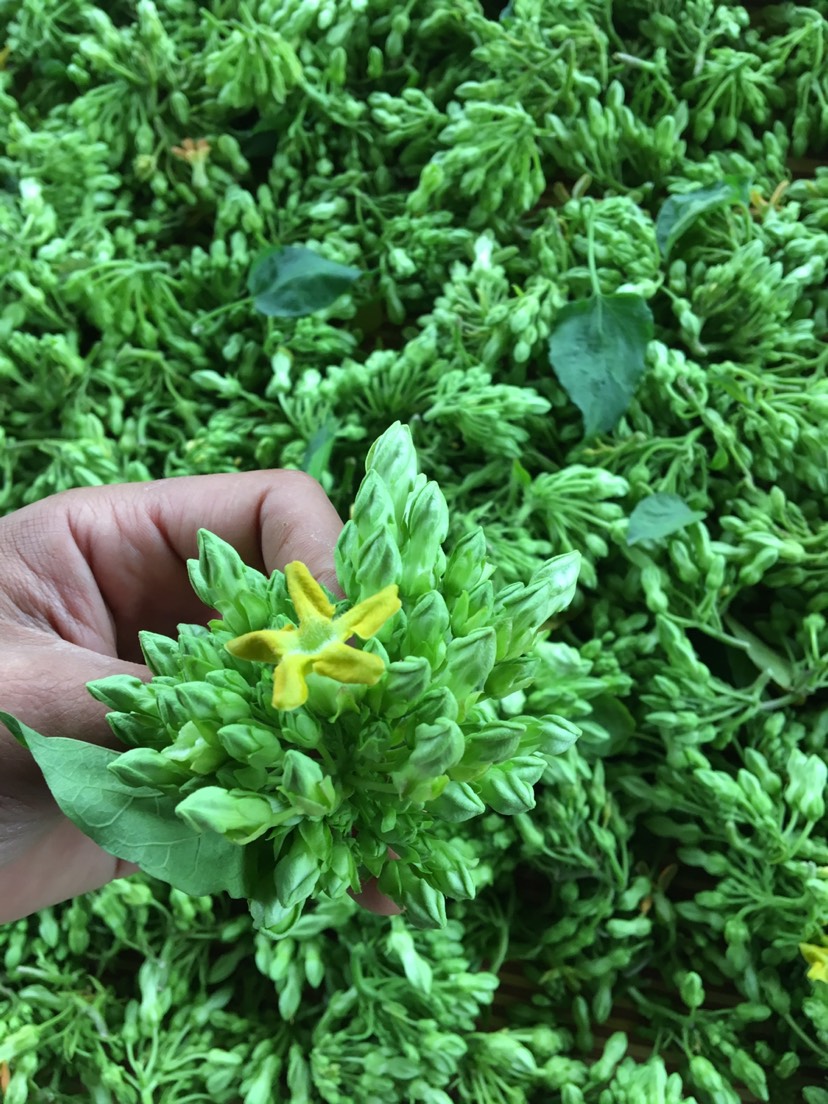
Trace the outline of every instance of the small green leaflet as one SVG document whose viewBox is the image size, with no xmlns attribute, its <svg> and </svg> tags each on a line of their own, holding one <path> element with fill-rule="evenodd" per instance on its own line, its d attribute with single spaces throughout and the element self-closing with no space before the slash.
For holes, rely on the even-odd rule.
<svg viewBox="0 0 828 1104">
<path fill-rule="evenodd" d="M 270 248 L 259 255 L 254 262 L 248 278 L 248 289 L 259 312 L 270 317 L 303 317 L 330 306 L 363 274 L 360 270 L 331 261 L 310 249 L 300 246 Z"/>
<path fill-rule="evenodd" d="M 681 497 L 667 493 L 656 493 L 644 499 L 637 504 L 630 517 L 627 535 L 628 547 L 646 540 L 657 541 L 678 531 L 695 522 L 703 519 L 705 514 L 691 510 Z"/>
<path fill-rule="evenodd" d="M 628 407 L 644 371 L 647 346 L 653 335 L 653 321 L 651 311 L 643 298 L 635 294 L 622 293 L 608 296 L 596 296 L 568 304 L 561 309 L 549 344 L 550 361 L 563 388 L 583 414 L 585 437 L 612 430 Z"/>
<path fill-rule="evenodd" d="M 135 863 L 144 871 L 189 894 L 199 896 L 224 891 L 235 897 L 246 897 L 242 873 L 243 849 L 215 833 L 194 831 L 175 815 L 176 796 L 161 796 L 148 788 L 125 787 L 107 767 L 119 752 L 63 737 L 44 737 L 6 713 L 0 712 L 0 718 L 19 742 L 31 751 L 60 810 L 82 831 L 113 856 Z"/>
<path fill-rule="evenodd" d="M 662 206 L 656 219 L 656 239 L 661 254 L 666 257 L 671 251 L 677 240 L 690 228 L 701 214 L 724 206 L 739 205 L 746 207 L 750 204 L 750 190 L 751 182 L 748 178 L 731 175 L 711 186 L 700 188 L 688 193 L 671 195 Z"/>
<path fill-rule="evenodd" d="M 727 614 L 724 619 L 728 629 L 752 662 L 759 670 L 765 673 L 779 686 L 785 690 L 790 690 L 794 683 L 794 672 L 789 660 L 773 650 L 763 641 L 749 630 Z"/>
<path fill-rule="evenodd" d="M 339 421 L 331 417 L 313 433 L 308 442 L 301 465 L 301 469 L 320 481 L 327 470 L 333 446 L 336 440 L 336 433 L 339 427 Z"/>
</svg>

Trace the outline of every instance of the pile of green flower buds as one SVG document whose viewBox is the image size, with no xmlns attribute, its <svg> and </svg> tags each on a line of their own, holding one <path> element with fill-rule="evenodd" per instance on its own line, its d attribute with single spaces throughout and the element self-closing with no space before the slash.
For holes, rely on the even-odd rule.
<svg viewBox="0 0 828 1104">
<path fill-rule="evenodd" d="M 347 523 L 336 556 L 344 602 L 293 567 L 266 580 L 205 533 L 192 583 L 219 616 L 169 641 L 143 636 L 154 681 L 98 683 L 123 751 L 23 733 L 56 790 L 61 770 L 119 801 L 86 827 L 150 872 L 0 930 L 0 1095 L 3 1104 L 345 1104 L 828 1104 L 828 344 L 828 1 L 741 0 L 0 0 L 0 509 L 7 512 L 67 487 L 277 467 L 301 469 L 318 479 Z M 392 920 L 367 913 L 347 892 L 370 873 L 406 910 Z"/>
</svg>

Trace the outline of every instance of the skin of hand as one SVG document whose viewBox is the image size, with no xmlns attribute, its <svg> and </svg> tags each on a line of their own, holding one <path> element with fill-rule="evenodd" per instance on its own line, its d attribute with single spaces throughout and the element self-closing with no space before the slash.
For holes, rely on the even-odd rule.
<svg viewBox="0 0 828 1104">
<path fill-rule="evenodd" d="M 148 679 L 137 639 L 141 628 L 175 637 L 177 623 L 206 623 L 211 616 L 189 586 L 185 561 L 197 555 L 197 529 L 206 527 L 232 545 L 249 565 L 269 574 L 298 558 L 326 587 L 339 593 L 332 552 L 343 524 L 319 483 L 301 472 L 276 470 L 173 478 L 152 482 L 77 489 L 54 495 L 0 519 L 0 707 L 43 735 L 72 737 L 109 746 L 119 746 L 105 720 L 106 709 L 85 690 L 86 682 L 121 672 Z M 136 867 L 108 855 L 59 812 L 31 755 L 0 724 L 0 922 L 12 921 L 136 871 Z M 370 882 L 357 899 L 370 910 L 387 916 L 400 910 Z"/>
</svg>

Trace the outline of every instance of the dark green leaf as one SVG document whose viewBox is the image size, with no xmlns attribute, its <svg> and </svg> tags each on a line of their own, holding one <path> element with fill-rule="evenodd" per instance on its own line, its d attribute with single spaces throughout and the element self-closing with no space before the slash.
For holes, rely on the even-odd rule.
<svg viewBox="0 0 828 1104">
<path fill-rule="evenodd" d="M 252 267 L 248 281 L 248 289 L 253 298 L 256 309 L 267 316 L 284 317 L 302 317 L 328 307 L 363 274 L 360 270 L 334 262 L 305 247 L 293 246 L 285 248 L 274 247 L 259 255 Z"/>
<path fill-rule="evenodd" d="M 611 430 L 627 409 L 645 369 L 645 357 L 647 346 L 653 335 L 653 318 L 644 298 L 634 294 L 617 294 L 610 296 L 598 296 L 568 304 L 561 311 L 550 341 L 550 360 L 562 386 L 583 415 L 585 436 Z"/>
<path fill-rule="evenodd" d="M 781 689 L 790 690 L 794 683 L 794 672 L 790 661 L 770 648 L 766 643 L 730 616 L 725 616 L 725 622 L 732 635 L 741 645 L 753 664 L 761 671 L 767 674 Z"/>
<path fill-rule="evenodd" d="M 581 748 L 585 755 L 589 750 L 599 752 L 602 756 L 619 754 L 623 750 L 636 729 L 635 720 L 627 707 L 622 702 L 608 694 L 602 694 L 590 702 L 591 710 L 589 715 L 579 719 L 579 726 L 582 730 Z"/>
<path fill-rule="evenodd" d="M 699 216 L 708 211 L 725 206 L 740 205 L 747 207 L 750 202 L 750 182 L 746 177 L 728 176 L 711 186 L 700 188 L 685 194 L 671 195 L 662 206 L 656 219 L 656 240 L 662 255 L 667 257 L 676 242 L 693 224 Z"/>
<path fill-rule="evenodd" d="M 659 540 L 686 527 L 686 526 L 704 518 L 704 514 L 693 510 L 677 495 L 665 493 L 656 493 L 644 499 L 637 504 L 630 516 L 626 542 L 630 546 L 645 540 Z"/>
<path fill-rule="evenodd" d="M 162 796 L 147 787 L 127 787 L 107 767 L 120 753 L 109 749 L 69 738 L 44 737 L 6 713 L 0 712 L 0 718 L 19 742 L 31 751 L 60 810 L 80 829 L 110 854 L 140 866 L 142 870 L 189 894 L 198 896 L 224 891 L 237 898 L 246 896 L 242 874 L 242 849 L 212 832 L 197 832 L 175 816 L 175 806 L 181 795 Z"/>
<path fill-rule="evenodd" d="M 302 470 L 309 474 L 319 481 L 327 471 L 333 446 L 336 439 L 336 434 L 339 427 L 339 421 L 334 418 L 330 418 L 315 431 L 308 441 L 301 466 Z"/>
</svg>

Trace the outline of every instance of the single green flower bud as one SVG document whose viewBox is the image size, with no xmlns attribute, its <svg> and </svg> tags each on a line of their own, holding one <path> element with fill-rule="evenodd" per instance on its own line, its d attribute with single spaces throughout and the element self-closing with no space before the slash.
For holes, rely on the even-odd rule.
<svg viewBox="0 0 828 1104">
<path fill-rule="evenodd" d="M 188 778 L 186 769 L 173 762 L 158 751 L 145 747 L 139 747 L 124 752 L 108 764 L 108 769 L 125 785 L 136 787 L 147 786 L 162 792 L 170 788 L 177 789 Z"/>
<path fill-rule="evenodd" d="M 223 660 L 219 658 L 219 654 L 215 639 L 211 634 L 206 632 L 198 635 L 179 633 L 180 668 L 182 677 L 187 680 L 193 682 L 204 680 Z"/>
<path fill-rule="evenodd" d="M 246 566 L 233 548 L 215 535 L 205 530 L 200 530 L 197 535 L 199 556 L 197 560 L 188 560 L 188 571 L 191 583 L 198 596 L 206 605 L 219 611 L 233 635 L 241 635 L 257 628 L 273 614 L 265 594 L 267 580 L 258 572 Z"/>
<path fill-rule="evenodd" d="M 705 997 L 704 987 L 700 975 L 694 971 L 683 972 L 678 980 L 680 997 L 685 1006 L 694 1011 L 704 1003 Z"/>
<path fill-rule="evenodd" d="M 282 742 L 306 748 L 314 748 L 318 746 L 322 738 L 322 726 L 320 720 L 315 716 L 307 712 L 298 710 L 282 712 L 279 717 L 279 722 L 281 727 L 280 738 Z"/>
<path fill-rule="evenodd" d="M 236 762 L 257 767 L 272 767 L 279 763 L 283 755 L 282 743 L 274 731 L 266 726 L 251 720 L 245 723 L 239 723 L 222 726 L 217 733 L 217 738 L 220 744 Z"/>
<path fill-rule="evenodd" d="M 519 833 L 525 847 L 530 855 L 543 854 L 546 849 L 546 837 L 544 832 L 527 813 L 519 813 L 514 815 L 514 823 Z"/>
<path fill-rule="evenodd" d="M 357 591 L 350 596 L 354 602 L 373 595 L 387 586 L 400 583 L 402 576 L 402 564 L 400 552 L 396 539 L 390 531 L 378 529 L 362 544 L 358 551 L 355 576 Z"/>
<path fill-rule="evenodd" d="M 406 628 L 401 650 L 408 655 L 425 657 L 433 669 L 440 668 L 445 658 L 450 621 L 449 611 L 442 595 L 436 591 L 430 591 L 419 599 L 408 615 Z"/>
<path fill-rule="evenodd" d="M 421 656 L 410 656 L 388 664 L 385 677 L 378 686 L 378 712 L 389 719 L 400 717 L 409 711 L 425 693 L 431 684 L 432 676 L 431 666 L 426 658 Z"/>
<path fill-rule="evenodd" d="M 456 722 L 444 719 L 432 724 L 418 724 L 414 733 L 414 748 L 403 767 L 391 775 L 401 797 L 409 796 L 421 781 L 434 779 L 442 775 L 459 761 L 463 754 L 465 744 L 462 732 Z"/>
<path fill-rule="evenodd" d="M 251 687 L 249 682 L 238 670 L 222 667 L 216 667 L 205 674 L 205 681 L 210 685 L 222 690 L 227 690 L 237 694 L 246 699 L 251 696 Z M 221 649 L 216 653 L 223 663 L 225 655 L 230 655 L 225 650 L 222 643 Z"/>
<path fill-rule="evenodd" d="M 743 1049 L 738 1049 L 730 1056 L 730 1068 L 736 1079 L 748 1089 L 753 1096 L 760 1100 L 769 1100 L 768 1085 L 765 1070 Z"/>
<path fill-rule="evenodd" d="M 496 643 L 494 630 L 490 627 L 477 630 L 467 636 L 455 638 L 448 645 L 444 667 L 438 676 L 439 683 L 448 687 L 461 705 L 471 693 L 482 690 L 495 664 Z"/>
<path fill-rule="evenodd" d="M 434 778 L 428 778 L 420 781 L 408 780 L 408 790 L 405 796 L 406 801 L 413 806 L 426 804 L 438 798 L 450 781 L 448 775 L 443 774 Z M 403 848 L 399 852 L 401 858 L 407 861 L 412 861 L 416 860 L 416 855 L 409 853 L 409 849 Z"/>
<path fill-rule="evenodd" d="M 536 752 L 542 756 L 551 758 L 564 752 L 575 743 L 581 733 L 577 725 L 555 715 L 546 715 L 541 717 L 521 717 L 515 718 L 525 726 L 525 734 L 520 749 L 526 752 Z"/>
<path fill-rule="evenodd" d="M 512 634 L 508 656 L 520 655 L 526 648 L 539 628 L 555 614 L 570 604 L 574 596 L 580 565 L 580 555 L 576 551 L 551 559 L 535 573 L 527 586 L 500 597 L 495 608 L 512 618 Z"/>
<path fill-rule="evenodd" d="M 487 543 L 483 529 L 478 527 L 467 534 L 458 541 L 448 558 L 442 581 L 442 590 L 448 599 L 454 599 L 465 590 L 470 591 L 490 577 L 495 568 L 487 563 Z"/>
<path fill-rule="evenodd" d="M 333 781 L 329 776 L 324 776 L 319 763 L 301 752 L 291 749 L 284 754 L 284 771 L 280 791 L 290 803 L 292 807 L 308 816 L 329 816 L 339 804 Z"/>
<path fill-rule="evenodd" d="M 482 726 L 466 736 L 466 749 L 462 763 L 496 763 L 512 757 L 520 744 L 526 730 L 523 718 L 517 720 L 496 722 Z"/>
<path fill-rule="evenodd" d="M 172 762 L 184 765 L 195 774 L 209 775 L 227 760 L 227 754 L 218 742 L 217 728 L 207 722 L 187 721 L 180 729 L 173 743 L 163 748 L 162 754 Z"/>
<path fill-rule="evenodd" d="M 141 649 L 146 663 L 153 675 L 160 676 L 180 677 L 181 671 L 181 656 L 178 642 L 163 635 L 141 630 L 138 635 Z M 102 682 L 107 680 L 98 680 Z"/>
<path fill-rule="evenodd" d="M 320 890 L 332 897 L 340 896 L 349 889 L 355 892 L 359 892 L 360 886 L 359 871 L 350 846 L 344 840 L 337 840 L 333 845 L 330 856 L 322 873 L 320 881 Z"/>
<path fill-rule="evenodd" d="M 563 1083 L 561 1087 L 561 1104 L 584 1104 L 585 1098 L 580 1087 L 573 1082 Z M 561 1058 L 553 1058 L 550 1063 L 547 1063 L 545 1070 L 551 1065 L 570 1060 Z"/>
<path fill-rule="evenodd" d="M 495 631 L 496 645 L 496 657 L 498 664 L 507 661 L 507 657 L 511 655 L 510 651 L 513 632 L 513 622 L 511 617 L 501 611 L 493 613 L 491 620 L 492 625 Z"/>
<path fill-rule="evenodd" d="M 443 894 L 432 886 L 412 869 L 400 862 L 388 861 L 384 867 L 378 879 L 379 889 L 404 909 L 407 921 L 415 927 L 422 928 L 446 927 L 445 899 Z"/>
<path fill-rule="evenodd" d="M 358 587 L 356 577 L 356 569 L 361 541 L 358 531 L 354 522 L 349 520 L 345 524 L 339 536 L 334 551 L 334 559 L 337 579 L 346 594 L 353 597 L 358 593 Z"/>
<path fill-rule="evenodd" d="M 250 706 L 246 699 L 233 691 L 219 689 L 203 681 L 180 683 L 176 685 L 158 688 L 157 701 L 161 718 L 166 724 L 177 727 L 189 720 L 215 721 L 226 724 L 247 719 L 250 715 Z"/>
<path fill-rule="evenodd" d="M 181 683 L 175 689 L 175 693 L 180 703 L 181 709 L 187 713 L 191 719 L 214 719 L 224 724 L 247 720 L 251 713 L 250 703 L 238 692 L 213 686 L 208 683 Z"/>
<path fill-rule="evenodd" d="M 451 843 L 433 838 L 431 842 L 431 852 L 425 864 L 431 884 L 447 896 L 457 899 L 473 899 L 476 894 L 476 887 L 471 872 L 478 864 L 478 859 L 471 853 L 470 848 L 455 841 Z"/>
<path fill-rule="evenodd" d="M 156 683 L 152 687 L 135 676 L 123 675 L 114 675 L 87 683 L 87 688 L 94 698 L 114 710 L 125 713 L 141 713 L 158 718 L 160 714 L 155 692 Z"/>
<path fill-rule="evenodd" d="M 517 691 L 530 685 L 535 679 L 540 661 L 536 655 L 529 655 L 518 658 L 502 661 L 495 664 L 486 680 L 484 688 L 486 694 L 492 698 L 499 699 L 504 698 Z"/>
<path fill-rule="evenodd" d="M 746 766 L 757 778 L 761 785 L 764 792 L 772 797 L 776 796 L 782 789 L 782 781 L 778 774 L 770 768 L 767 758 L 759 751 L 753 748 L 745 748 L 742 753 Z"/>
<path fill-rule="evenodd" d="M 442 558 L 442 545 L 448 533 L 449 515 L 445 497 L 436 482 L 429 481 L 409 499 L 404 521 L 407 538 L 402 556 L 403 560 L 402 590 L 406 593 L 424 592 L 436 583 L 436 569 Z"/>
<path fill-rule="evenodd" d="M 292 930 L 300 918 L 302 911 L 302 904 L 295 905 L 287 909 L 274 899 L 264 899 L 260 897 L 249 901 L 250 912 L 256 929 L 267 932 L 269 936 L 282 937 Z"/>
<path fill-rule="evenodd" d="M 362 482 L 357 493 L 351 513 L 351 519 L 359 535 L 360 540 L 363 544 L 377 530 L 388 530 L 392 536 L 396 537 L 397 527 L 394 503 L 385 483 L 376 470 L 369 470 Z"/>
<path fill-rule="evenodd" d="M 409 427 L 395 421 L 370 447 L 366 460 L 366 473 L 372 470 L 376 472 L 385 485 L 394 505 L 395 518 L 398 526 L 402 521 L 409 494 L 413 487 L 418 473 L 418 462 Z"/>
<path fill-rule="evenodd" d="M 321 874 L 319 861 L 309 850 L 304 840 L 297 834 L 287 852 L 280 856 L 275 868 L 274 879 L 277 900 L 284 908 L 288 909 L 305 901 L 315 889 Z"/>
<path fill-rule="evenodd" d="M 473 818 L 486 812 L 486 806 L 468 783 L 456 781 L 450 781 L 439 796 L 434 800 L 428 803 L 428 811 L 434 816 L 451 823 L 459 823 Z"/>
<path fill-rule="evenodd" d="M 168 732 L 158 719 L 136 713 L 117 713 L 111 712 L 106 715 L 106 720 L 113 733 L 119 742 L 127 747 L 140 747 L 149 746 L 160 750 L 168 746 L 169 738 Z"/>
<path fill-rule="evenodd" d="M 726 1095 L 727 1087 L 721 1074 L 709 1059 L 701 1055 L 694 1055 L 689 1061 L 689 1072 L 691 1080 L 696 1087 L 709 1094 L 713 1099 L 730 1100 L 730 1096 Z"/>
<path fill-rule="evenodd" d="M 513 758 L 509 763 L 494 766 L 476 782 L 475 787 L 481 799 L 497 812 L 508 815 L 530 811 L 535 805 L 533 786 L 541 777 L 546 766 L 545 761 L 538 756 L 531 755 Z"/>
<path fill-rule="evenodd" d="M 456 720 L 459 712 L 456 699 L 450 690 L 446 686 L 430 690 L 416 706 L 412 714 L 418 723 L 435 723 L 445 720 Z"/>
<path fill-rule="evenodd" d="M 228 790 L 240 789 L 249 791 L 258 792 L 266 788 L 269 778 L 269 773 L 266 768 L 239 764 L 234 761 L 230 761 L 217 768 L 213 775 L 217 784 Z"/>
<path fill-rule="evenodd" d="M 275 800 L 264 795 L 238 790 L 225 790 L 216 786 L 206 786 L 188 795 L 176 807 L 175 812 L 184 822 L 197 831 L 212 831 L 224 836 L 233 842 L 241 844 L 248 843 L 262 835 L 276 822 L 277 815 L 285 809 Z"/>
<path fill-rule="evenodd" d="M 825 809 L 824 793 L 828 776 L 828 767 L 822 759 L 815 755 L 806 755 L 795 748 L 791 753 L 787 763 L 790 780 L 784 792 L 785 801 L 808 821 L 819 821 L 823 817 Z"/>
<path fill-rule="evenodd" d="M 492 581 L 484 581 L 470 591 L 463 591 L 456 599 L 451 609 L 451 631 L 454 636 L 465 636 L 478 629 L 489 626 L 492 619 L 494 608 L 494 591 Z"/>
<path fill-rule="evenodd" d="M 328 863 L 332 854 L 333 842 L 331 831 L 327 824 L 319 820 L 303 820 L 298 827 L 298 831 L 310 853 L 323 865 Z"/>
</svg>

